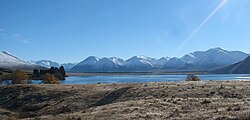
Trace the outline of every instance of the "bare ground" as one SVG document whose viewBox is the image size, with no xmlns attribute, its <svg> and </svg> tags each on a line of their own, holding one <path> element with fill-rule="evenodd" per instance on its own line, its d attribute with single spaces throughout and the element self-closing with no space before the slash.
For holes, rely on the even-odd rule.
<svg viewBox="0 0 250 120">
<path fill-rule="evenodd" d="M 250 119 L 250 82 L 244 81 L 201 81 L 197 82 L 185 82 L 147 83 L 115 84 L 78 85 L 24 85 L 2 86 L 0 88 L 0 120 L 9 119 L 29 119 L 33 120 L 42 119 L 69 120 L 73 119 L 78 120 L 101 120 L 108 119 L 106 120 L 117 119 L 121 120 L 128 119 L 181 119 L 185 120 L 190 119 Z"/>
</svg>

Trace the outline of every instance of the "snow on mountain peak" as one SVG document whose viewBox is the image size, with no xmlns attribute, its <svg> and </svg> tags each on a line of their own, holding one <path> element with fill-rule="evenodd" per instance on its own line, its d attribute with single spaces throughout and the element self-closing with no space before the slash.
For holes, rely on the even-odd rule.
<svg viewBox="0 0 250 120">
<path fill-rule="evenodd" d="M 125 61 L 125 65 L 128 67 L 153 67 L 152 63 L 150 61 L 153 59 L 148 57 L 142 56 L 135 56 Z"/>
<path fill-rule="evenodd" d="M 116 57 L 112 57 L 108 59 L 112 60 L 115 64 L 122 65 L 124 64 L 124 60 Z"/>
<path fill-rule="evenodd" d="M 167 61 L 171 58 L 168 57 L 161 57 L 161 58 L 157 60 L 159 61 L 163 61 L 161 60 Z"/>
<path fill-rule="evenodd" d="M 12 57 L 20 60 L 19 58 L 13 55 L 7 51 L 3 51 L 2 53 L 4 54 Z"/>
<path fill-rule="evenodd" d="M 219 47 L 215 47 L 215 48 L 210 49 L 204 52 L 206 52 L 212 54 L 222 52 L 220 53 L 228 54 L 230 52 L 226 50 L 224 50 L 224 49 Z"/>
<path fill-rule="evenodd" d="M 195 53 L 191 53 L 184 55 L 181 59 L 180 57 L 181 60 L 187 63 L 192 63 L 192 61 L 196 58 L 194 54 Z"/>
<path fill-rule="evenodd" d="M 225 50 L 223 48 L 219 47 L 214 47 L 216 48 L 212 48 L 209 50 Z"/>
<path fill-rule="evenodd" d="M 83 61 L 78 64 L 80 65 L 92 65 L 99 61 L 101 58 L 100 58 L 96 56 L 90 56 Z"/>
<path fill-rule="evenodd" d="M 163 57 L 159 59 L 154 62 L 153 65 L 158 66 L 164 66 L 170 58 L 168 57 Z"/>
<path fill-rule="evenodd" d="M 12 69 L 14 70 L 18 68 L 19 69 L 24 69 L 28 70 L 39 67 L 40 69 L 41 67 L 35 65 L 34 63 L 25 61 L 22 60 L 17 57 L 6 51 L 2 51 L 4 52 L 0 52 L 0 68 Z"/>
<path fill-rule="evenodd" d="M 33 62 L 36 63 L 36 64 L 47 68 L 54 67 L 58 67 L 62 66 L 58 63 L 54 62 L 50 60 L 39 60 L 41 61 L 37 61 Z"/>
</svg>

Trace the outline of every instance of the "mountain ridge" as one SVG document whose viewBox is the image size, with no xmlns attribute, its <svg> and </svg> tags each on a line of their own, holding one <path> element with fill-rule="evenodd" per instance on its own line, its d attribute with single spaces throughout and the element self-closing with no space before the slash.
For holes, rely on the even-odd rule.
<svg viewBox="0 0 250 120">
<path fill-rule="evenodd" d="M 33 69 L 45 69 L 44 67 L 37 65 L 31 62 L 22 60 L 19 58 L 9 53 L 10 52 L 2 51 L 4 52 L 0 52 L 0 68 L 5 69 L 13 70 L 20 69 L 27 71 L 33 71 Z"/>
<path fill-rule="evenodd" d="M 156 70 L 167 71 L 175 70 L 180 71 L 189 71 L 194 70 L 209 71 L 215 69 L 238 62 L 246 58 L 249 54 L 243 52 L 237 51 L 228 51 L 218 47 L 203 51 L 197 51 L 190 53 L 187 54 L 180 58 L 175 57 L 171 58 L 167 57 L 158 59 L 145 56 L 134 56 L 130 58 L 127 60 L 123 60 L 120 58 L 123 62 L 123 63 L 118 65 L 120 69 L 115 69 L 112 71 L 119 71 L 117 72 L 125 71 L 129 71 L 133 72 L 138 71 L 142 72 L 145 71 L 152 71 Z M 102 70 L 98 70 L 92 69 L 88 71 L 88 68 L 91 67 L 93 68 L 96 65 L 94 61 L 93 64 L 87 66 L 85 65 L 78 64 L 72 68 L 73 71 L 86 72 L 94 71 L 99 72 L 107 72 L 111 70 L 105 71 L 105 65 L 100 65 L 102 66 Z M 83 71 L 78 69 L 84 69 L 82 68 L 86 69 Z M 90 58 L 89 57 L 85 59 L 85 60 Z M 103 57 L 106 58 L 108 57 Z M 99 58 L 102 59 L 104 58 Z"/>
</svg>

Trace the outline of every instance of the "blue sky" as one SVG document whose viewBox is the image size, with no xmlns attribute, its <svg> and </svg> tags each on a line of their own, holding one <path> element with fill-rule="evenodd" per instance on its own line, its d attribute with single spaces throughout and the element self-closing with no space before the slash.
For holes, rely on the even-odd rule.
<svg viewBox="0 0 250 120">
<path fill-rule="evenodd" d="M 90 55 L 111 57 L 116 56 L 125 59 L 129 58 L 135 55 L 143 55 L 158 58 L 163 56 L 167 56 L 171 57 L 175 56 L 179 57 L 187 53 L 199 50 L 204 50 L 218 46 L 228 50 L 238 50 L 250 53 L 250 0 L 0 0 L 0 50 L 6 50 L 23 59 L 28 60 L 33 60 L 48 59 L 62 63 L 67 62 L 79 62 Z"/>
</svg>

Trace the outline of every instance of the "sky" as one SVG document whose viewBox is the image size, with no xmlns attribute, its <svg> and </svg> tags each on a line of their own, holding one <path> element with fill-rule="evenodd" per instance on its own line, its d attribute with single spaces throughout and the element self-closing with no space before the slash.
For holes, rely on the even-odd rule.
<svg viewBox="0 0 250 120">
<path fill-rule="evenodd" d="M 172 57 L 180 57 L 187 53 L 205 50 L 216 47 L 221 47 L 227 50 L 237 50 L 250 53 L 250 0 L 0 0 L 0 51 L 7 51 L 24 60 L 40 60 L 47 59 L 61 63 L 74 62 L 79 62 L 89 56 L 111 57 L 114 56 L 125 59 L 129 58 L 136 55 L 143 55 L 158 58 L 165 56 Z"/>
</svg>

